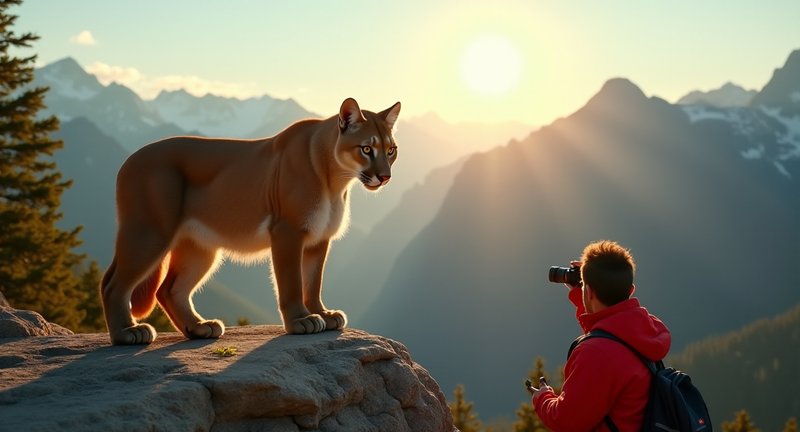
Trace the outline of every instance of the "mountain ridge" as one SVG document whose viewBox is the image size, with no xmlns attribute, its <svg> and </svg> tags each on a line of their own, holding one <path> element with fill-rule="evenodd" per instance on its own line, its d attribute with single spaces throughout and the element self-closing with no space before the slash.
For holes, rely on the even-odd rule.
<svg viewBox="0 0 800 432">
<path fill-rule="evenodd" d="M 297 120 L 318 116 L 305 110 L 295 100 L 280 100 L 266 96 L 241 100 L 212 95 L 197 98 L 184 90 L 159 94 L 162 99 L 145 100 L 125 85 L 113 82 L 105 86 L 100 83 L 95 76 L 87 72 L 70 56 L 36 69 L 33 85 L 51 87 L 45 98 L 47 107 L 41 115 L 55 115 L 65 122 L 76 117 L 87 117 L 105 133 L 114 137 L 129 151 L 133 152 L 143 145 L 168 136 L 183 135 L 218 135 L 239 138 L 250 138 L 252 133 L 270 136 Z M 181 107 L 167 107 L 165 99 L 190 96 L 188 109 L 198 110 L 203 109 L 212 113 L 204 118 L 188 121 L 186 116 L 182 116 Z M 260 105 L 254 115 L 245 117 L 243 113 L 253 105 Z"/>
<path fill-rule="evenodd" d="M 749 106 L 753 98 L 758 92 L 755 90 L 747 90 L 740 86 L 728 81 L 720 88 L 707 91 L 694 90 L 680 98 L 676 103 L 678 105 L 703 105 L 721 108 L 745 107 Z"/>
<path fill-rule="evenodd" d="M 58 82 L 62 85 L 50 86 L 50 91 L 60 92 L 62 96 L 88 99 L 101 90 L 103 86 L 95 76 L 90 74 L 84 74 L 83 68 L 79 65 L 77 61 L 70 57 L 66 57 L 38 69 L 37 74 L 43 74 L 47 75 L 45 81 L 50 82 Z M 67 81 L 63 81 L 64 77 L 73 78 Z"/>
<path fill-rule="evenodd" d="M 793 51 L 789 56 L 783 66 L 775 69 L 772 76 L 765 86 L 752 100 L 750 106 L 755 107 L 763 106 L 779 108 L 784 116 L 789 117 L 800 115 L 800 49 Z"/>
</svg>

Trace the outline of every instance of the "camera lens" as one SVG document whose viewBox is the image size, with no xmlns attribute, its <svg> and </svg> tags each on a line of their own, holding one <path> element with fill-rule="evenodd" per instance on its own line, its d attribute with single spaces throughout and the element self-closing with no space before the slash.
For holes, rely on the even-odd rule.
<svg viewBox="0 0 800 432">
<path fill-rule="evenodd" d="M 555 283 L 562 283 L 566 281 L 565 276 L 567 269 L 562 267 L 556 266 L 552 266 L 549 270 L 549 281 Z"/>
<path fill-rule="evenodd" d="M 581 281 L 580 267 L 566 267 L 552 266 L 549 271 L 549 281 L 555 283 L 565 283 L 571 285 L 578 285 Z"/>
</svg>

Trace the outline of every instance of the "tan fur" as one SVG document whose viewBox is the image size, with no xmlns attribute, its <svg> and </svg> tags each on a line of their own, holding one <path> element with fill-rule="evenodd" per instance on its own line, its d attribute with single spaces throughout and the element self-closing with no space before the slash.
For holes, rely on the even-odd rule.
<svg viewBox="0 0 800 432">
<path fill-rule="evenodd" d="M 344 100 L 338 115 L 324 120 L 299 121 L 273 137 L 257 140 L 212 139 L 195 137 L 173 137 L 145 146 L 130 157 L 120 169 L 117 181 L 118 230 L 114 260 L 101 281 L 101 293 L 108 330 L 113 344 L 151 343 L 157 335 L 152 326 L 135 320 L 148 315 L 158 301 L 176 328 L 189 338 L 218 338 L 225 329 L 220 320 L 205 320 L 194 310 L 191 295 L 217 267 L 223 254 L 244 261 L 271 256 L 279 307 L 287 333 L 313 333 L 345 327 L 347 317 L 342 311 L 326 309 L 321 298 L 322 276 L 330 242 L 345 231 L 349 212 L 349 187 L 357 180 L 373 191 L 388 183 L 397 153 L 391 131 L 401 108 L 399 103 L 380 113 L 361 111 L 354 99 Z"/>
</svg>

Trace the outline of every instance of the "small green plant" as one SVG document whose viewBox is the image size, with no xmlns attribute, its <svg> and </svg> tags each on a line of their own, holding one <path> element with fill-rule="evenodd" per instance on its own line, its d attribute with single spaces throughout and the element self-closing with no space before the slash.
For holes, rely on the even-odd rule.
<svg viewBox="0 0 800 432">
<path fill-rule="evenodd" d="M 236 355 L 237 349 L 236 347 L 228 346 L 224 347 L 217 347 L 211 350 L 212 353 L 221 357 L 228 357 Z"/>
</svg>

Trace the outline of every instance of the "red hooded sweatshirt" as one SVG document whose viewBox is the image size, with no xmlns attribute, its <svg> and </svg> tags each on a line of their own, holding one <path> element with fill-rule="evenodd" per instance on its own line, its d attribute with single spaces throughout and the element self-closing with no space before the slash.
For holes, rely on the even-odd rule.
<svg viewBox="0 0 800 432">
<path fill-rule="evenodd" d="M 641 430 L 651 382 L 651 374 L 638 357 L 621 343 L 605 338 L 592 338 L 584 341 L 575 348 L 565 366 L 565 377 L 560 396 L 551 391 L 541 392 L 534 397 L 532 402 L 539 417 L 550 430 L 558 432 L 609 431 L 604 421 L 605 416 L 609 415 L 620 432 Z M 572 288 L 569 293 L 569 299 L 577 308 L 576 315 L 584 333 L 594 329 L 602 329 L 622 339 L 646 357 L 654 361 L 663 359 L 670 349 L 671 335 L 665 324 L 642 307 L 636 298 L 629 299 L 595 313 L 585 313 L 580 288 Z"/>
</svg>

